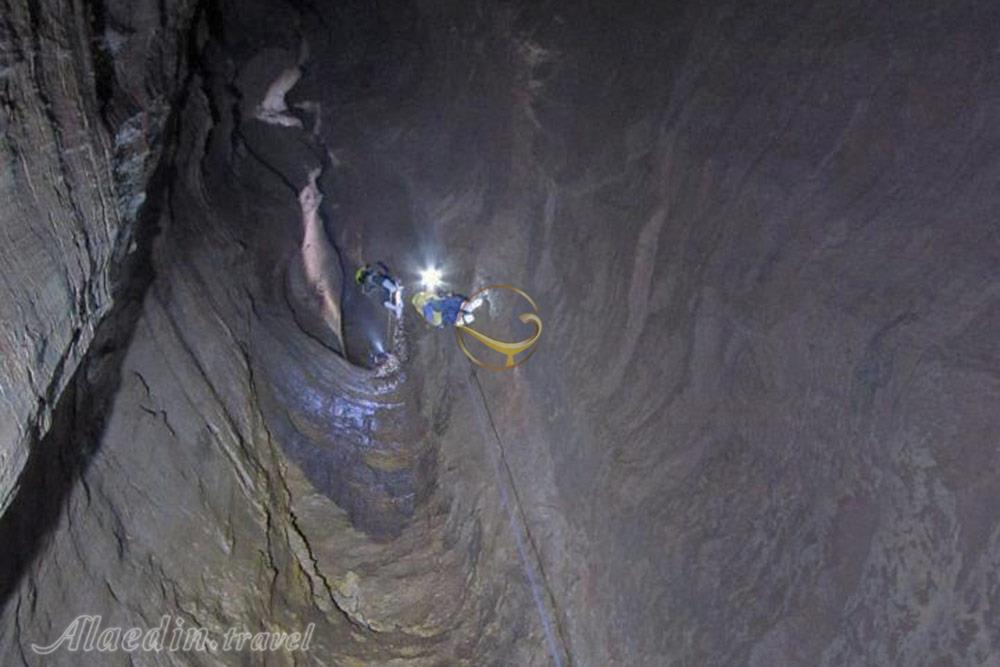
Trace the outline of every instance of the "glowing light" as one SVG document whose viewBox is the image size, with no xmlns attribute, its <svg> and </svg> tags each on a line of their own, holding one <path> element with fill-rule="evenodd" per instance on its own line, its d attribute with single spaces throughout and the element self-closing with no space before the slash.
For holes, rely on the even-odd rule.
<svg viewBox="0 0 1000 667">
<path fill-rule="evenodd" d="M 421 272 L 421 281 L 425 289 L 432 290 L 441 285 L 443 274 L 437 267 L 430 267 Z"/>
</svg>

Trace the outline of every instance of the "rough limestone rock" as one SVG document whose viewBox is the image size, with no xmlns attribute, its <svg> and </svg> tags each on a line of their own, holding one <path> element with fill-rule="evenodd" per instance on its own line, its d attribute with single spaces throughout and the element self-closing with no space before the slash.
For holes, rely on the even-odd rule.
<svg viewBox="0 0 1000 667">
<path fill-rule="evenodd" d="M 41 355 L 27 339 L 4 338 L 4 409 L 14 410 L 7 467 L 12 481 L 34 430 L 38 447 L 0 524 L 0 663 L 34 665 L 792 665 L 991 665 L 1000 662 L 999 402 L 1000 398 L 1000 128 L 995 121 L 1000 89 L 1000 10 L 991 3 L 765 2 L 418 2 L 285 3 L 205 1 L 182 36 L 188 9 L 171 5 L 114 36 L 159 29 L 188 46 L 174 71 L 158 53 L 134 70 L 126 46 L 108 57 L 123 90 L 148 79 L 184 84 L 161 127 L 158 177 L 116 175 L 112 135 L 95 122 L 75 129 L 78 145 L 104 146 L 93 165 L 50 148 L 52 115 L 33 125 L 5 107 L 7 172 L 14 203 L 3 213 L 40 259 L 4 248 L 4 331 L 24 331 L 10 311 L 50 331 Z M 450 332 L 428 329 L 411 307 L 399 323 L 350 284 L 355 267 L 380 258 L 412 289 L 420 269 L 437 263 L 459 293 L 502 282 L 520 286 L 538 302 L 546 329 L 529 363 L 505 374 L 473 369 Z M 106 625 L 155 627 L 164 614 L 213 632 L 315 629 L 309 652 L 208 651 L 35 655 L 30 645 L 52 642 L 80 614 L 100 615 Z M 303 278 L 300 193 L 318 168 L 323 226 L 341 273 L 342 337 L 331 336 Z M 55 99 L 16 98 L 74 124 L 99 111 L 79 72 L 58 89 L 58 46 L 79 49 L 93 24 L 79 17 L 70 35 L 35 48 L 40 65 L 14 65 L 20 90 L 45 91 Z M 53 35 L 54 25 L 13 10 L 4 14 L 3 47 Z M 133 231 L 137 249 L 111 274 L 131 192 L 148 194 Z M 63 225 L 33 226 L 38 207 L 101 235 L 99 262 Z M 300 77 L 284 92 L 283 123 L 259 112 L 275 82 L 294 67 Z M 35 280 L 51 282 L 54 296 L 34 307 L 24 295 Z M 103 285 L 99 298 L 66 298 L 64 285 Z M 106 10 L 104 31 L 128 19 Z M 44 179 L 47 159 L 67 162 Z M 62 65 L 86 70 L 85 56 Z M 506 312 L 495 296 L 489 316 Z"/>
<path fill-rule="evenodd" d="M 53 407 L 93 339 L 95 328 L 113 304 L 113 283 L 132 247 L 135 220 L 146 196 L 145 189 L 159 156 L 165 120 L 185 67 L 181 52 L 194 2 L 179 2 L 162 14 L 152 0 L 111 2 L 106 5 L 68 0 L 5 0 L 0 11 L 0 178 L 3 200 L 0 221 L 5 236 L 0 248 L 3 283 L 0 293 L 0 500 L 0 512 L 9 504 L 18 477 L 37 440 L 49 429 Z"/>
</svg>

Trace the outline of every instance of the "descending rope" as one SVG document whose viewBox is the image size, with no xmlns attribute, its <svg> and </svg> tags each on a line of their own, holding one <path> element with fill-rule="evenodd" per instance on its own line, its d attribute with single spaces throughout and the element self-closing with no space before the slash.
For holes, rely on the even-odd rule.
<svg viewBox="0 0 1000 667">
<path fill-rule="evenodd" d="M 476 372 L 473 368 L 469 375 L 470 390 L 473 379 L 479 394 L 477 417 L 481 431 L 485 434 L 492 432 L 496 445 L 492 458 L 501 502 L 507 513 L 515 541 L 516 548 L 538 612 L 546 639 L 548 651 L 557 667 L 571 664 L 555 612 L 555 602 L 548 587 L 536 546 L 526 523 L 512 473 L 506 459 L 503 443 L 488 405 L 483 388 Z"/>
</svg>

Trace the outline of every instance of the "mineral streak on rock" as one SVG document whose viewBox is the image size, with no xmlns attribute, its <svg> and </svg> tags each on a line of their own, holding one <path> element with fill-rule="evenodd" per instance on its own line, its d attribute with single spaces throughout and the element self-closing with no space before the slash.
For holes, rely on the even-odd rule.
<svg viewBox="0 0 1000 667">
<path fill-rule="evenodd" d="M 309 175 L 307 184 L 299 193 L 302 225 L 301 259 L 308 286 L 318 304 L 313 303 L 313 310 L 319 310 L 323 320 L 339 344 L 337 349 L 344 350 L 341 320 L 341 306 L 339 297 L 341 281 L 334 281 L 330 278 L 339 273 L 340 264 L 336 261 L 335 252 L 326 233 L 319 212 L 319 208 L 322 198 L 316 182 L 321 170 L 314 170 Z"/>
</svg>

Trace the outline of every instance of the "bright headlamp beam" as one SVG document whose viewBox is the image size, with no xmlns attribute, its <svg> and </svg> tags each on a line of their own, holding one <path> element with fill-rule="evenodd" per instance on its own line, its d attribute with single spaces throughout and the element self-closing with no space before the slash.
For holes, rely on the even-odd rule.
<svg viewBox="0 0 1000 667">
<path fill-rule="evenodd" d="M 424 287 L 429 290 L 432 290 L 438 287 L 442 281 L 442 272 L 436 267 L 430 267 L 421 272 L 421 281 Z"/>
</svg>

